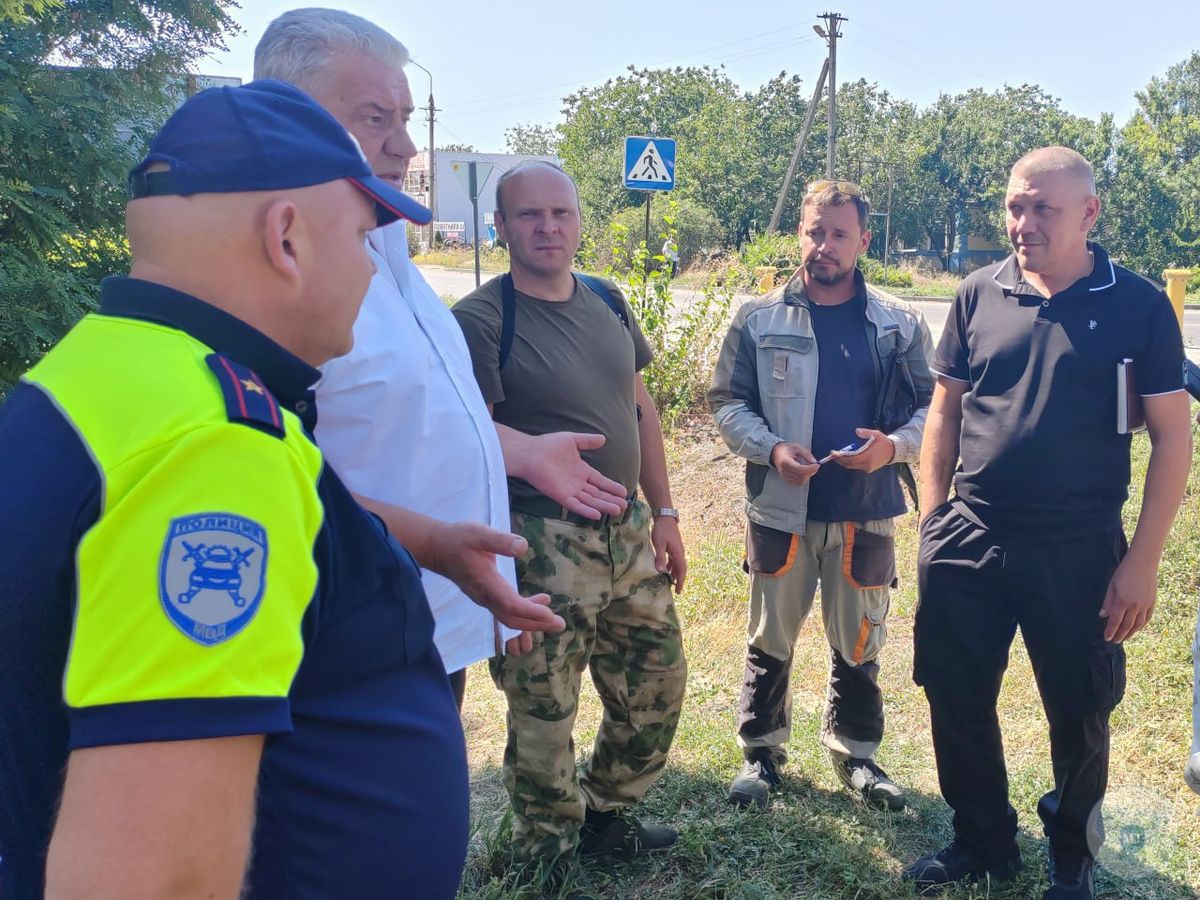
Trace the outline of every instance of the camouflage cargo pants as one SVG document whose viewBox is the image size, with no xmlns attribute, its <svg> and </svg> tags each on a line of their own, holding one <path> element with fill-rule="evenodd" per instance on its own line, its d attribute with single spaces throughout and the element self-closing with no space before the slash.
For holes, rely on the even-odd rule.
<svg viewBox="0 0 1200 900">
<path fill-rule="evenodd" d="M 502 774 L 514 809 L 513 848 L 519 858 L 566 853 L 575 849 L 586 806 L 601 812 L 623 808 L 638 802 L 663 769 L 677 726 L 685 687 L 686 665 L 669 579 L 655 569 L 648 507 L 636 501 L 625 523 L 586 527 L 550 518 L 513 513 L 513 530 L 526 538 L 530 549 L 516 564 L 521 593 L 545 592 L 566 624 L 564 632 L 539 636 L 531 653 L 492 659 L 492 674 L 508 701 L 508 738 Z M 591 758 L 577 778 L 573 731 L 584 670 L 588 668 L 605 710 Z"/>
</svg>

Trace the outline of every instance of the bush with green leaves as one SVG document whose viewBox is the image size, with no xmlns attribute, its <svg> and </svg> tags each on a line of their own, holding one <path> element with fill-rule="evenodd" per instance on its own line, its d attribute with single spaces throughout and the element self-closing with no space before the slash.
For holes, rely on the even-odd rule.
<svg viewBox="0 0 1200 900">
<path fill-rule="evenodd" d="M 798 236 L 793 234 L 785 234 L 766 232 L 755 235 L 743 248 L 741 254 L 742 265 L 751 273 L 758 267 L 794 268 L 798 265 L 801 255 Z"/>
<path fill-rule="evenodd" d="M 649 264 L 666 265 L 660 251 L 668 233 L 674 235 L 680 259 L 680 268 L 684 269 L 703 257 L 706 252 L 719 246 L 721 241 L 721 229 L 714 214 L 697 202 L 685 199 L 654 197 L 651 206 Z M 623 227 L 624 243 L 620 257 L 623 262 L 616 266 L 615 248 L 597 248 L 600 267 L 612 266 L 618 268 L 629 263 L 645 236 L 645 206 L 625 208 L 613 219 Z"/>
<path fill-rule="evenodd" d="M 126 173 L 144 151 L 154 130 L 184 96 L 188 68 L 213 50 L 223 48 L 223 34 L 238 28 L 228 12 L 237 6 L 232 0 L 133 0 L 118 3 L 87 0 L 44 0 L 0 5 L 0 252 L 0 394 L 97 301 L 99 278 L 128 270 L 128 252 L 119 236 L 126 199 Z"/>
<path fill-rule="evenodd" d="M 893 264 L 885 268 L 882 262 L 866 255 L 859 258 L 859 267 L 868 283 L 883 287 L 900 287 L 909 288 L 914 285 L 912 273 Z"/>
<path fill-rule="evenodd" d="M 712 274 L 698 296 L 693 295 L 684 303 L 677 302 L 671 291 L 669 273 L 663 266 L 662 255 L 649 251 L 644 240 L 632 244 L 627 226 L 618 220 L 610 226 L 611 262 L 604 273 L 608 278 L 626 280 L 625 292 L 632 311 L 654 354 L 653 360 L 641 373 L 663 421 L 664 430 L 669 431 L 686 415 L 701 409 L 718 352 L 726 330 L 733 293 L 732 285 L 722 284 Z M 675 222 L 669 212 L 664 218 L 664 230 L 651 238 L 659 245 L 674 233 Z"/>
</svg>

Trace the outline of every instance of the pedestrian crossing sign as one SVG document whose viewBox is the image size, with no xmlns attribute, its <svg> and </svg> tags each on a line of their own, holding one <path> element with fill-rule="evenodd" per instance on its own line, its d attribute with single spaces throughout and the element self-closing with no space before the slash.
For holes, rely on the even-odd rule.
<svg viewBox="0 0 1200 900">
<path fill-rule="evenodd" d="M 669 138 L 629 136 L 625 141 L 624 168 L 624 187 L 637 190 L 672 190 L 675 184 L 676 141 Z"/>
</svg>

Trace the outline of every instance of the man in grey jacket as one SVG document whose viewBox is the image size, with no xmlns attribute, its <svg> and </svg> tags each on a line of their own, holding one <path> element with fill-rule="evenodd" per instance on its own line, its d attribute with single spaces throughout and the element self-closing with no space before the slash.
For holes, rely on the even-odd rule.
<svg viewBox="0 0 1200 900">
<path fill-rule="evenodd" d="M 741 307 L 728 332 L 707 399 L 725 443 L 747 462 L 747 568 L 751 579 L 746 669 L 739 704 L 738 740 L 747 763 L 730 788 L 730 801 L 764 808 L 787 756 L 783 747 L 790 734 L 790 673 L 794 642 L 809 613 L 820 581 L 824 626 L 831 647 L 832 667 L 822 737 L 840 780 L 873 806 L 902 810 L 905 796 L 874 760 L 884 729 L 883 701 L 877 682 L 890 590 L 895 580 L 893 520 L 906 509 L 895 466 L 916 461 L 933 383 L 927 364 L 932 339 L 919 310 L 866 284 L 855 263 L 870 242 L 868 202 L 856 184 L 821 180 L 807 188 L 800 231 L 802 266 L 788 285 Z M 881 413 L 883 384 L 898 377 L 907 389 L 910 401 L 890 434 L 879 430 L 890 417 Z"/>
</svg>

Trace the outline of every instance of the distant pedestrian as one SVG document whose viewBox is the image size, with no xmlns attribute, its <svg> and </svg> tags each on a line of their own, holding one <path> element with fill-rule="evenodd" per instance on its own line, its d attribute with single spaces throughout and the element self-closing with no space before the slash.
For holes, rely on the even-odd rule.
<svg viewBox="0 0 1200 900">
<path fill-rule="evenodd" d="M 661 253 L 668 264 L 671 278 L 675 277 L 677 273 L 679 261 L 679 254 L 677 245 L 674 237 L 669 236 L 663 243 Z"/>
</svg>

